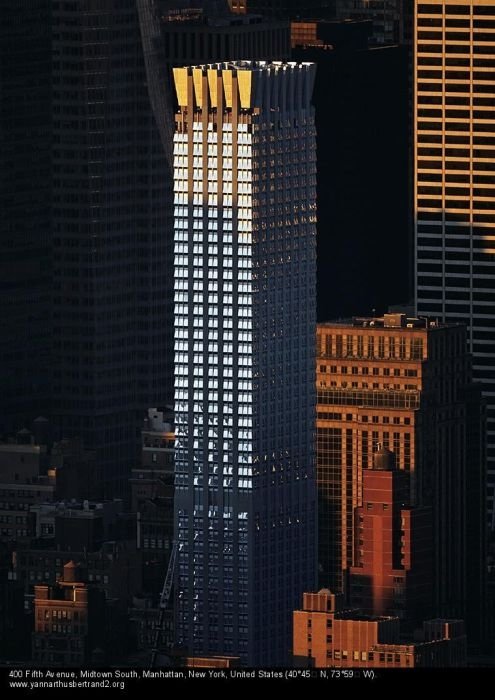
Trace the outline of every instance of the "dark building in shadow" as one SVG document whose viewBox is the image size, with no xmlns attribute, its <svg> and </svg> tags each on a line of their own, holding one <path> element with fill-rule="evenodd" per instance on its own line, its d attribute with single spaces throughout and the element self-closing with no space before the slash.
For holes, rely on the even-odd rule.
<svg viewBox="0 0 495 700">
<path fill-rule="evenodd" d="M 133 470 L 130 481 L 131 497 L 131 512 L 136 514 L 136 535 L 137 549 L 141 552 L 143 569 L 143 592 L 152 597 L 153 604 L 157 604 L 162 588 L 172 549 L 174 530 L 173 523 L 174 501 L 174 450 L 175 438 L 170 416 L 157 409 L 152 408 L 145 419 L 142 434 L 142 444 L 141 465 Z"/>
<path fill-rule="evenodd" d="M 127 491 L 129 475 L 138 458 L 141 421 L 145 409 L 173 401 L 173 199 L 171 166 L 174 101 L 169 90 L 171 65 L 243 58 L 287 58 L 289 53 L 288 23 L 230 15 L 227 2 L 190 3 L 155 0 L 80 0 L 53 3 L 48 0 L 5 0 L 0 7 L 1 93 L 0 120 L 0 431 L 18 430 L 38 415 L 50 415 L 62 436 L 80 439 L 85 448 L 94 452 L 104 497 L 120 497 Z"/>
<path fill-rule="evenodd" d="M 410 297 L 410 254 L 408 196 L 408 132 L 409 128 L 407 50 L 400 46 L 368 48 L 368 39 L 372 23 L 363 21 L 331 22 L 293 22 L 292 27 L 293 59 L 316 62 L 318 67 L 314 95 L 317 133 L 318 253 L 318 318 L 322 320 L 360 313 L 384 312 L 390 300 L 405 301 Z"/>
<path fill-rule="evenodd" d="M 300 17 L 312 17 L 333 16 L 335 9 L 335 0 L 230 0 L 227 2 L 235 14 L 257 13 L 269 17 L 291 18 Z"/>
<path fill-rule="evenodd" d="M 3 0 L 0 6 L 0 432 L 18 429 L 41 413 L 46 413 L 50 394 L 49 350 L 51 341 L 50 322 L 51 276 L 50 188 L 51 115 L 51 33 L 50 16 L 51 0 Z"/>
</svg>

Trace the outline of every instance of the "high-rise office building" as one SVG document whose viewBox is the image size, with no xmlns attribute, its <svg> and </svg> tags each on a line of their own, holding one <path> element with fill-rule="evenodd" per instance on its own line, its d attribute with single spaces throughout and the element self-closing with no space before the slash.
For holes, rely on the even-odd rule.
<svg viewBox="0 0 495 700">
<path fill-rule="evenodd" d="M 54 301 L 53 312 L 53 414 L 64 435 L 76 435 L 95 451 L 102 467 L 106 495 L 122 494 L 137 455 L 138 427 L 147 406 L 164 404 L 170 398 L 172 382 L 172 290 L 171 197 L 172 177 L 152 105 L 153 81 L 148 82 L 136 0 L 106 0 L 96 3 L 85 0 L 53 4 L 53 218 Z"/>
<path fill-rule="evenodd" d="M 50 197 L 51 104 L 50 99 L 51 67 L 51 47 L 50 0 L 5 0 L 0 5 L 0 432 L 19 429 L 42 413 L 47 413 L 50 388 L 49 353 L 51 340 L 50 321 L 51 276 Z"/>
<path fill-rule="evenodd" d="M 251 57 L 256 58 L 288 55 L 288 28 L 280 22 L 262 22 L 240 17 L 234 26 L 219 3 L 206 3 L 200 10 L 170 9 L 175 3 L 160 3 L 155 0 L 103 0 L 96 4 L 87 0 L 53 5 L 53 123 L 54 359 L 54 417 L 64 435 L 81 437 L 88 448 L 95 449 L 102 470 L 106 496 L 122 495 L 137 457 L 141 420 L 149 406 L 164 405 L 173 399 L 173 273 L 172 166 L 173 100 L 169 75 L 171 66 L 179 62 Z"/>
<path fill-rule="evenodd" d="M 176 534 L 179 544 L 177 575 L 177 641 L 190 653 L 202 655 L 232 654 L 252 665 L 272 665 L 286 661 L 291 643 L 291 614 L 307 581 L 314 587 L 316 571 L 314 443 L 315 221 L 315 129 L 311 98 L 314 76 L 313 64 L 236 62 L 173 70 L 179 106 L 174 143 L 175 213 L 175 330 Z"/>
<path fill-rule="evenodd" d="M 121 495 L 138 454 L 141 420 L 148 407 L 173 401 L 173 286 L 172 151 L 173 123 L 171 65 L 238 58 L 289 58 L 288 22 L 230 15 L 227 3 L 212 0 L 195 9 L 197 3 L 169 0 L 75 0 L 67 4 L 44 0 L 5 0 L 0 7 L 1 100 L 0 113 L 0 431 L 16 431 L 40 415 L 51 415 L 60 435 L 80 438 L 86 447 L 95 451 L 106 495 Z"/>
<path fill-rule="evenodd" d="M 70 3 L 53 3 L 49 0 L 5 0 L 0 9 L 1 96 L 0 119 L 0 430 L 15 431 L 39 415 L 53 415 L 55 427 L 65 436 L 81 438 L 85 446 L 95 450 L 106 495 L 119 495 L 126 487 L 130 470 L 137 458 L 141 420 L 148 407 L 171 402 L 173 393 L 173 284 L 172 157 L 173 109 L 171 65 L 248 57 L 285 59 L 289 57 L 288 22 L 230 15 L 227 2 L 204 2 L 199 10 L 189 7 L 198 3 L 151 0 L 75 0 Z"/>
<path fill-rule="evenodd" d="M 495 3 L 491 0 L 433 0 L 425 4 L 417 4 L 415 18 L 415 196 L 416 290 L 417 312 L 451 322 L 462 322 L 468 326 L 468 339 L 474 360 L 473 368 L 474 378 L 483 382 L 487 403 L 488 508 L 492 526 L 495 518 L 495 320 L 493 316 L 495 297 L 495 208 L 494 165 L 495 123 L 493 112 L 495 52 Z"/>
<path fill-rule="evenodd" d="M 397 467 L 410 475 L 410 505 L 431 507 L 433 530 L 433 614 L 466 619 L 471 642 L 482 637 L 484 588 L 485 534 L 483 511 L 484 487 L 484 417 L 478 387 L 471 382 L 471 362 L 467 351 L 465 326 L 445 325 L 400 314 L 387 314 L 379 318 L 358 318 L 350 322 L 318 324 L 317 333 L 317 470 L 319 505 L 319 549 L 320 583 L 338 592 L 345 591 L 349 567 L 355 562 L 353 547 L 356 537 L 354 510 L 363 505 L 363 472 L 373 466 L 373 456 L 379 443 L 394 453 Z"/>
</svg>

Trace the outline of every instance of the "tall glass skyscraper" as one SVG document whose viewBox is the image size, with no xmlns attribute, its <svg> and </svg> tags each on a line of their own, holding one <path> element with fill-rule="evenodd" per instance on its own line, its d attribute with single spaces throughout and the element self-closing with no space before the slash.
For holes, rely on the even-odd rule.
<svg viewBox="0 0 495 700">
<path fill-rule="evenodd" d="M 177 594 L 177 641 L 191 653 L 239 655 L 249 665 L 271 665 L 286 662 L 291 646 L 291 614 L 304 590 L 312 590 L 316 582 L 316 541 L 314 451 L 315 374 L 315 131 L 311 96 L 315 71 L 313 64 L 236 62 L 173 70 L 179 107 L 174 142 L 175 252 L 175 333 L 176 535 L 179 542 Z"/>
</svg>

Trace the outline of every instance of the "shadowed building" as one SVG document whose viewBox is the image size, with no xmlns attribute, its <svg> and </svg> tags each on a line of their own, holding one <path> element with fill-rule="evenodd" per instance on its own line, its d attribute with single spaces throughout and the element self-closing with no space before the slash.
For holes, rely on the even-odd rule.
<svg viewBox="0 0 495 700">
<path fill-rule="evenodd" d="M 0 427 L 18 428 L 39 413 L 51 414 L 61 436 L 80 439 L 87 450 L 93 451 L 104 498 L 126 495 L 131 468 L 137 463 L 142 413 L 149 407 L 173 402 L 173 180 L 172 171 L 173 101 L 170 66 L 177 63 L 244 58 L 288 58 L 288 23 L 229 15 L 226 2 L 206 2 L 190 16 L 176 9 L 189 3 L 148 0 L 76 0 L 56 3 L 48 0 L 5 0 L 1 6 L 0 200 Z"/>
<path fill-rule="evenodd" d="M 175 439 L 172 424 L 164 421 L 164 413 L 155 409 L 149 409 L 145 419 L 142 434 L 142 445 L 141 466 L 133 470 L 130 482 L 131 492 L 131 511 L 136 514 L 136 530 L 137 549 L 142 551 L 143 574 L 143 591 L 152 594 L 153 604 L 157 603 L 159 595 L 163 587 L 163 581 L 172 549 L 173 535 L 174 489 L 174 449 Z"/>
<path fill-rule="evenodd" d="M 54 276 L 53 319 L 53 415 L 65 436 L 81 438 L 86 447 L 95 451 L 102 474 L 105 497 L 123 495 L 138 452 L 138 430 L 143 410 L 169 399 L 172 391 L 172 252 L 171 167 L 162 141 L 161 124 L 166 122 L 165 102 L 158 100 L 150 66 L 153 57 L 147 50 L 148 29 L 146 9 L 150 2 L 102 0 L 96 4 L 88 0 L 76 0 L 70 3 L 54 3 L 52 16 L 53 147 L 52 151 L 53 197 L 52 215 Z"/>
<path fill-rule="evenodd" d="M 372 23 L 364 21 L 300 21 L 291 23 L 293 60 L 315 62 L 317 66 L 313 99 L 317 134 L 317 198 L 318 202 L 317 273 L 317 317 L 319 321 L 359 314 L 383 313 L 392 299 L 403 303 L 411 297 L 412 246 L 409 234 L 410 206 L 408 199 L 408 142 L 409 136 L 407 52 L 401 47 L 371 48 L 367 46 Z M 393 264 L 389 263 L 393 250 Z"/>
<path fill-rule="evenodd" d="M 97 4 L 84 0 L 53 5 L 53 120 L 54 368 L 54 415 L 64 435 L 80 437 L 87 448 L 95 450 L 106 497 L 121 496 L 127 489 L 130 472 L 138 456 L 141 418 L 146 408 L 173 402 L 173 179 L 172 170 L 173 101 L 170 66 L 178 62 L 284 55 L 288 52 L 288 29 L 281 23 L 267 23 L 241 18 L 234 27 L 218 3 L 208 3 L 194 15 L 172 12 L 155 0 L 103 0 Z"/>
<path fill-rule="evenodd" d="M 50 398 L 51 294 L 50 160 L 52 115 L 51 102 L 51 0 L 3 0 L 0 4 L 0 432 L 16 430 L 31 422 L 38 414 L 47 412 Z"/>
<path fill-rule="evenodd" d="M 286 18 L 280 19 L 248 15 L 237 16 L 232 14 L 214 13 L 207 7 L 179 11 L 171 10 L 163 12 L 161 16 L 161 33 L 165 55 L 165 60 L 173 65 L 198 64 L 207 61 L 222 61 L 248 57 L 252 60 L 275 59 L 286 60 L 290 58 L 289 24 Z"/>
<path fill-rule="evenodd" d="M 406 4 L 410 0 L 335 0 L 336 16 L 342 20 L 369 20 L 372 24 L 372 33 L 370 39 L 370 43 L 376 46 L 388 45 L 401 43 L 407 30 L 404 25 L 411 16 L 406 14 Z"/>
</svg>

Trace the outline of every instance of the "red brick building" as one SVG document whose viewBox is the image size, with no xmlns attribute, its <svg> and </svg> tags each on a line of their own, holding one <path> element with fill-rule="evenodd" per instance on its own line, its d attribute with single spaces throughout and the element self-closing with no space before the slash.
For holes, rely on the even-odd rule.
<svg viewBox="0 0 495 700">
<path fill-rule="evenodd" d="M 421 621 L 431 614 L 432 545 L 431 508 L 422 507 L 412 508 L 410 504 L 409 474 L 396 468 L 394 453 L 381 446 L 374 456 L 372 469 L 363 470 L 362 505 L 355 510 L 355 539 L 354 566 L 350 568 L 350 594 L 352 603 L 368 614 L 380 616 L 393 615 L 417 622 Z"/>
</svg>

